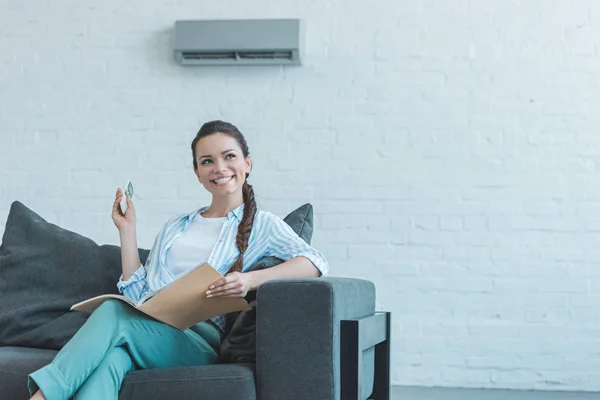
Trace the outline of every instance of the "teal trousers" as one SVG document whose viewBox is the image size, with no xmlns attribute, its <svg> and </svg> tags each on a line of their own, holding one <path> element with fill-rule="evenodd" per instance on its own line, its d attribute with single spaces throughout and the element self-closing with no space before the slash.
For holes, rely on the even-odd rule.
<svg viewBox="0 0 600 400">
<path fill-rule="evenodd" d="M 185 331 L 181 331 L 153 319 L 118 300 L 108 300 L 95 310 L 85 323 L 71 339 L 58 353 L 50 364 L 32 373 L 28 378 L 28 387 L 31 395 L 40 389 L 48 400 L 66 400 L 73 397 L 77 400 L 99 400 L 118 399 L 118 391 L 127 372 L 136 369 L 148 369 L 212 364 L 216 361 L 221 340 L 221 334 L 211 323 L 203 322 Z"/>
</svg>

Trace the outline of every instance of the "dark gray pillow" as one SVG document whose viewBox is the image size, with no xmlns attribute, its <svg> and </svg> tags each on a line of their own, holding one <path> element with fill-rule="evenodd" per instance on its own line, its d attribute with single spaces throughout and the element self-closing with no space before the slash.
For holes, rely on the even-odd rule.
<svg viewBox="0 0 600 400">
<path fill-rule="evenodd" d="M 307 244 L 311 244 L 311 242 L 313 231 L 313 208 L 310 203 L 306 203 L 295 210 L 285 217 L 284 220 Z"/>
<path fill-rule="evenodd" d="M 117 293 L 116 283 L 121 273 L 120 246 L 99 245 L 90 239 L 48 222 L 16 200 L 11 206 L 0 248 L 0 346 L 14 346 L 59 349 L 68 341 L 87 319 L 88 313 L 70 312 L 69 308 L 74 304 L 85 299 L 105 293 Z M 140 259 L 144 263 L 150 251 L 140 248 Z"/>
<path fill-rule="evenodd" d="M 225 331 L 228 333 L 220 345 L 220 355 L 219 362 L 224 363 L 255 363 L 256 349 L 256 291 L 250 291 L 245 298 L 250 304 L 252 309 L 239 313 L 232 313 L 227 315 Z M 313 231 L 313 208 L 311 204 L 307 203 L 290 213 L 284 220 L 306 243 L 310 244 Z M 272 256 L 261 258 L 248 271 L 259 270 L 276 266 L 284 261 Z"/>
</svg>

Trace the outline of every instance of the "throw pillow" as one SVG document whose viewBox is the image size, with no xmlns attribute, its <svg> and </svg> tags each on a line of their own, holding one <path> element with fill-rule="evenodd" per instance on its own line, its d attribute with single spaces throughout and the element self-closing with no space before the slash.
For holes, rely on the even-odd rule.
<svg viewBox="0 0 600 400">
<path fill-rule="evenodd" d="M 313 208 L 310 203 L 306 203 L 295 210 L 285 217 L 284 220 L 307 244 L 310 244 L 313 232 Z"/>
<path fill-rule="evenodd" d="M 0 249 L 0 346 L 16 346 L 55 349 L 61 349 L 88 318 L 87 313 L 70 312 L 69 308 L 74 304 L 87 298 L 107 293 L 117 293 L 116 283 L 121 273 L 120 247 L 110 245 L 98 245 L 92 240 L 48 222 L 20 202 L 16 201 L 11 205 Z M 140 260 L 144 263 L 150 251 L 140 248 Z"/>
</svg>

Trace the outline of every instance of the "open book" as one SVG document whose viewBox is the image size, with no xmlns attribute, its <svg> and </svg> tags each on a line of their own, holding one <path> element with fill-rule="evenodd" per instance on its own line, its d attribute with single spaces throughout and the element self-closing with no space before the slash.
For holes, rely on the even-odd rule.
<svg viewBox="0 0 600 400">
<path fill-rule="evenodd" d="M 153 318 L 183 331 L 198 323 L 213 317 L 232 312 L 250 309 L 248 303 L 242 298 L 235 298 L 215 297 L 207 298 L 205 293 L 211 284 L 224 277 L 208 263 L 204 263 L 188 272 L 162 288 L 146 295 L 137 302 L 122 295 L 108 294 L 94 297 L 73 305 L 70 309 L 91 313 L 105 301 L 109 299 L 116 299 L 124 302 Z"/>
</svg>

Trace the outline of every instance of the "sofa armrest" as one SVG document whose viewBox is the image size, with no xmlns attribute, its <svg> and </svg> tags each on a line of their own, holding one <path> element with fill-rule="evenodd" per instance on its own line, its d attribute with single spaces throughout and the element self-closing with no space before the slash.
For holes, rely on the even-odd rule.
<svg viewBox="0 0 600 400">
<path fill-rule="evenodd" d="M 256 354 L 258 399 L 265 400 L 302 399 L 327 400 L 340 399 L 340 328 L 342 320 L 355 318 L 372 314 L 375 310 L 375 287 L 373 283 L 365 280 L 346 278 L 310 278 L 272 281 L 260 286 L 257 295 L 257 347 Z M 363 378 L 367 381 L 364 386 L 367 396 L 372 388 L 373 352 L 367 352 L 362 359 L 366 369 Z"/>
</svg>

